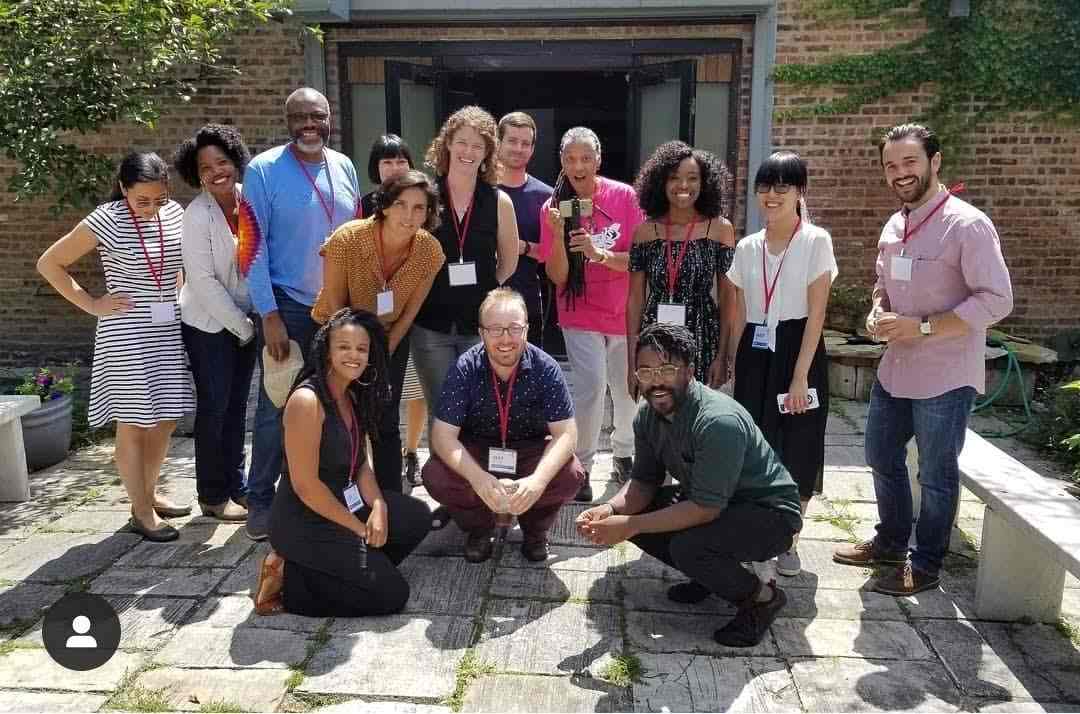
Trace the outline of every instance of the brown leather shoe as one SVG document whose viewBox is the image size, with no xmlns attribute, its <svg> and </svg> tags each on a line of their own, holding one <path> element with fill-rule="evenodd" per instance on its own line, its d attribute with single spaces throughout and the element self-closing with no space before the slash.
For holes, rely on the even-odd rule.
<svg viewBox="0 0 1080 714">
<path fill-rule="evenodd" d="M 464 548 L 464 557 L 468 562 L 479 563 L 486 561 L 491 557 L 493 549 L 493 529 L 478 529 L 468 532 Z"/>
<path fill-rule="evenodd" d="M 202 515 L 224 521 L 243 521 L 247 519 L 247 510 L 230 499 L 220 504 L 208 504 L 199 500 L 199 505 Z"/>
<path fill-rule="evenodd" d="M 873 584 L 873 590 L 879 593 L 894 596 L 907 596 L 938 587 L 941 579 L 939 574 L 930 574 L 914 568 L 909 561 L 893 571 L 876 579 Z"/>
<path fill-rule="evenodd" d="M 546 536 L 538 538 L 526 538 L 522 544 L 521 551 L 524 557 L 528 560 L 534 562 L 542 562 L 546 561 L 549 555 L 549 545 Z"/>
<path fill-rule="evenodd" d="M 885 553 L 876 549 L 874 538 L 854 545 L 848 544 L 841 546 L 834 551 L 833 561 L 842 564 L 864 567 L 872 567 L 878 565 L 902 565 L 907 559 L 907 553 Z"/>
</svg>

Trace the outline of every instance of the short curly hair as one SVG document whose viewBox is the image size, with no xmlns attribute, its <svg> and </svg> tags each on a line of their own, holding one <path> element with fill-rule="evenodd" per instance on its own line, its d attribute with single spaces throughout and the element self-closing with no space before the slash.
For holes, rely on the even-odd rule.
<svg viewBox="0 0 1080 714">
<path fill-rule="evenodd" d="M 666 183 L 682 161 L 692 157 L 698 165 L 701 175 L 701 189 L 695 204 L 697 212 L 707 218 L 715 218 L 722 215 L 730 220 L 730 206 L 728 200 L 728 189 L 732 182 L 732 175 L 720 159 L 711 152 L 694 148 L 681 141 L 670 141 L 660 145 L 641 168 L 634 184 L 640 206 L 649 218 L 655 220 L 665 215 L 670 210 L 666 192 Z"/>
<path fill-rule="evenodd" d="M 485 144 L 485 157 L 480 166 L 479 178 L 494 187 L 498 184 L 501 166 L 497 158 L 498 139 L 496 121 L 490 113 L 478 106 L 470 105 L 462 108 L 455 112 L 445 121 L 438 134 L 432 141 L 425 154 L 425 164 L 434 170 L 439 177 L 445 177 L 449 169 L 449 146 L 455 133 L 464 126 L 471 127 L 481 135 Z"/>
<path fill-rule="evenodd" d="M 195 135 L 181 142 L 174 153 L 173 164 L 185 182 L 195 188 L 200 188 L 197 154 L 199 150 L 208 146 L 217 146 L 233 163 L 237 169 L 239 181 L 251 157 L 250 152 L 243 140 L 241 135 L 234 127 L 218 124 L 206 124 Z"/>
<path fill-rule="evenodd" d="M 374 195 L 375 205 L 374 216 L 379 220 L 385 220 L 385 212 L 398 198 L 406 189 L 417 188 L 424 192 L 428 202 L 425 222 L 422 228 L 432 233 L 437 229 L 440 223 L 439 212 L 440 208 L 437 184 L 427 174 L 415 169 L 389 179 L 376 190 Z"/>
</svg>

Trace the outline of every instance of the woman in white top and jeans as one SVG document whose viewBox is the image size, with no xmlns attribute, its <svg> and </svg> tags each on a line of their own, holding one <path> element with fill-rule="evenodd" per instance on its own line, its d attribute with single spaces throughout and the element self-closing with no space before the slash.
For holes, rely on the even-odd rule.
<svg viewBox="0 0 1080 714">
<path fill-rule="evenodd" d="M 180 293 L 182 333 L 196 387 L 197 401 L 195 427 L 196 477 L 198 500 L 203 514 L 223 520 L 240 521 L 246 519 L 246 486 L 244 482 L 244 439 L 246 408 L 256 355 L 254 325 L 248 314 L 252 308 L 246 284 L 238 273 L 236 258 L 237 202 L 241 187 L 238 181 L 251 155 L 238 132 L 228 126 L 208 124 L 178 147 L 173 163 L 186 182 L 203 190 L 184 212 L 182 247 L 185 283 Z"/>
</svg>

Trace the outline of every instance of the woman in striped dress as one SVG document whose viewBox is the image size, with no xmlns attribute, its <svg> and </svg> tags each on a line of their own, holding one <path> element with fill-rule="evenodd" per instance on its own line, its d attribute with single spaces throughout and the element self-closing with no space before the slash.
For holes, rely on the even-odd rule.
<svg viewBox="0 0 1080 714">
<path fill-rule="evenodd" d="M 177 301 L 178 275 L 182 266 L 181 241 L 183 208 L 168 197 L 168 167 L 156 153 L 131 153 L 122 162 L 112 200 L 98 207 L 70 232 L 48 248 L 38 261 L 38 271 L 61 295 L 81 309 L 97 317 L 88 422 L 92 428 L 116 420 L 115 461 L 132 505 L 131 529 L 152 541 L 176 540 L 178 531 L 158 518 L 189 514 L 191 506 L 176 506 L 154 491 L 177 419 L 194 409 L 193 388 L 185 360 Z M 68 267 L 96 248 L 102 260 L 107 293 L 93 298 L 71 277 Z"/>
</svg>

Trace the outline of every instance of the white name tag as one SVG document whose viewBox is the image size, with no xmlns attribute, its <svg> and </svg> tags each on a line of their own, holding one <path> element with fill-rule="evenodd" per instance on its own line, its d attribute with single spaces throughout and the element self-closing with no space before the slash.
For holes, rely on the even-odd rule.
<svg viewBox="0 0 1080 714">
<path fill-rule="evenodd" d="M 685 326 L 686 310 L 685 305 L 673 303 L 666 303 L 662 302 L 658 304 L 657 315 L 657 320 L 659 323 L 670 324 L 680 326 Z"/>
<path fill-rule="evenodd" d="M 767 325 L 755 325 L 752 344 L 752 347 L 756 349 L 769 349 L 769 331 Z"/>
<path fill-rule="evenodd" d="M 808 402 L 807 409 L 814 409 L 820 406 L 816 389 L 812 387 L 808 389 Z M 785 403 L 788 393 L 777 394 L 777 400 L 780 413 L 786 414 L 790 411 L 786 408 Z"/>
<path fill-rule="evenodd" d="M 891 260 L 891 267 L 890 274 L 892 279 L 899 281 L 910 281 L 912 273 L 912 259 L 907 257 L 899 256 L 893 256 Z"/>
<path fill-rule="evenodd" d="M 377 315 L 380 316 L 386 315 L 392 313 L 394 309 L 394 296 L 392 290 L 385 290 L 377 293 Z"/>
<path fill-rule="evenodd" d="M 343 492 L 346 506 L 350 512 L 354 513 L 364 507 L 364 503 L 359 491 L 358 485 L 354 483 L 345 488 Z"/>
<path fill-rule="evenodd" d="M 152 323 L 170 323 L 175 321 L 175 311 L 176 303 L 172 302 L 156 302 L 150 304 L 151 310 L 151 315 Z"/>
<path fill-rule="evenodd" d="M 516 475 L 517 465 L 517 450 L 491 447 L 489 451 L 488 471 L 492 472 Z"/>
<path fill-rule="evenodd" d="M 475 262 L 468 262 L 448 263 L 449 279 L 450 286 L 468 286 L 477 284 L 476 267 Z"/>
</svg>

